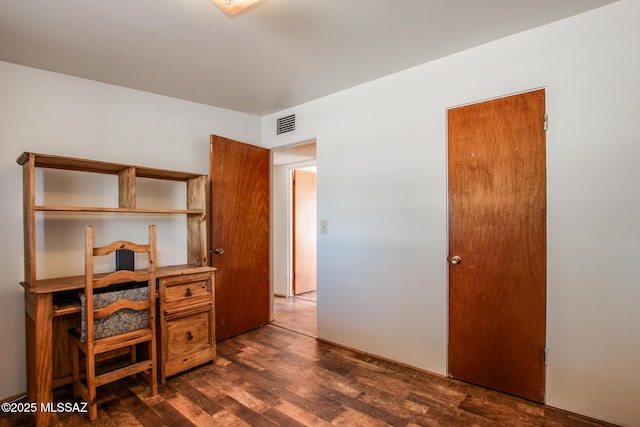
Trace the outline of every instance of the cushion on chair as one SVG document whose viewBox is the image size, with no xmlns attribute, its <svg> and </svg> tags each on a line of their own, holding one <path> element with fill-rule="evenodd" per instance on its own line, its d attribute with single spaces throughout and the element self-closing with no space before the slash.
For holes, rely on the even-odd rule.
<svg viewBox="0 0 640 427">
<path fill-rule="evenodd" d="M 102 319 L 94 320 L 94 339 L 104 338 L 136 330 L 145 328 L 149 326 L 149 310 L 143 310 L 139 311 L 128 309 L 124 309 L 116 312 L 109 316 Z M 118 300 L 124 299 L 134 301 L 143 301 L 148 299 L 148 287 L 120 290 L 94 294 L 94 309 L 103 308 Z M 86 299 L 84 293 L 81 297 L 82 316 L 81 325 L 81 341 L 86 342 Z"/>
</svg>

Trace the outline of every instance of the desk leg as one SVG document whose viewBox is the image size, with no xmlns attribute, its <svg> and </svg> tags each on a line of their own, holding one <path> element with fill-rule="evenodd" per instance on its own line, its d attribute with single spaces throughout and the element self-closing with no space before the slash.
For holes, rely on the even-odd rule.
<svg viewBox="0 0 640 427">
<path fill-rule="evenodd" d="M 25 294 L 27 369 L 27 394 L 29 402 L 35 402 L 37 406 L 36 422 L 38 426 L 50 425 L 53 414 L 48 412 L 40 412 L 41 404 L 46 404 L 53 401 L 52 384 L 52 350 L 52 335 L 53 331 L 52 324 L 52 294 L 34 294 L 26 290 Z"/>
</svg>

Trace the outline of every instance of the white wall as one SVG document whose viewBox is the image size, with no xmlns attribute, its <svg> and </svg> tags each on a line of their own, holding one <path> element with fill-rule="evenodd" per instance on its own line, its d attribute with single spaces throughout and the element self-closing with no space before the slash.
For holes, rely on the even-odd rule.
<svg viewBox="0 0 640 427">
<path fill-rule="evenodd" d="M 638 248 L 640 240 L 640 131 L 637 124 L 640 111 L 640 57 L 638 53 L 640 2 L 625 0 L 581 15 L 476 48 L 381 79 L 263 118 L 263 145 L 272 147 L 297 140 L 317 138 L 318 192 L 318 218 L 329 220 L 329 233 L 318 238 L 318 334 L 322 338 L 446 375 L 447 311 L 447 260 L 446 108 L 536 88 L 546 87 L 550 128 L 547 134 L 548 160 L 548 221 L 547 404 L 626 425 L 640 425 L 640 308 L 640 266 Z M 288 139 L 274 137 L 275 119 L 290 113 L 297 114 L 297 133 Z"/>
<path fill-rule="evenodd" d="M 0 180 L 2 187 L 0 194 L 0 237 L 3 247 L 0 259 L 0 342 L 5 344 L 0 351 L 0 400 L 23 393 L 26 389 L 23 289 L 18 284 L 24 279 L 22 211 L 22 171 L 16 160 L 23 151 L 61 155 L 209 174 L 209 135 L 213 133 L 256 144 L 260 143 L 260 117 L 249 115 L 6 63 L 0 61 Z M 180 217 L 126 217 L 125 225 L 116 227 L 99 215 L 59 215 L 47 218 L 44 228 L 39 214 L 37 226 L 41 232 L 38 237 L 38 277 L 82 273 L 84 224 L 96 225 L 96 238 L 107 240 L 115 229 L 135 236 L 143 236 L 148 223 L 158 224 L 158 261 L 160 265 L 186 262 L 186 220 Z M 62 175 L 46 181 L 50 204 L 61 193 L 71 193 L 83 204 L 100 203 L 95 193 L 110 194 L 112 206 L 117 205 L 117 185 L 101 176 L 84 175 L 80 180 Z M 176 189 L 170 185 L 157 187 L 147 182 L 141 184 L 139 205 L 149 207 L 159 199 L 164 203 L 184 203 L 184 188 Z M 46 184 L 39 179 L 39 188 Z M 47 257 L 42 256 L 46 247 Z M 119 225 L 124 217 L 118 217 Z"/>
</svg>

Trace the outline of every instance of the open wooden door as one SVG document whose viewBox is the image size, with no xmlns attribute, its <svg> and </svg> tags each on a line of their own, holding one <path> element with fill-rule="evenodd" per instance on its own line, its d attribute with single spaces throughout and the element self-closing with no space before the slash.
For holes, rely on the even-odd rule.
<svg viewBox="0 0 640 427">
<path fill-rule="evenodd" d="M 540 90 L 453 109 L 448 111 L 449 256 L 449 376 L 540 402 L 544 402 L 545 380 L 546 291 L 546 200 L 545 91 Z"/>
<path fill-rule="evenodd" d="M 270 150 L 221 137 L 212 134 L 210 143 L 211 227 L 212 266 L 216 267 L 215 286 L 216 337 L 218 341 L 234 336 L 268 323 L 270 314 L 269 257 L 269 216 Z"/>
<path fill-rule="evenodd" d="M 293 170 L 293 267 L 293 291 L 294 295 L 315 291 L 317 287 L 317 208 L 316 173 L 302 170 Z"/>
</svg>

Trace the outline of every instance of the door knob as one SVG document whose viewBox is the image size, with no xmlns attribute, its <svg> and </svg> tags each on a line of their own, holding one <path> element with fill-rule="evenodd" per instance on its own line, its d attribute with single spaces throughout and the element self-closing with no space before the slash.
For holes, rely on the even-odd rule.
<svg viewBox="0 0 640 427">
<path fill-rule="evenodd" d="M 450 263 L 455 265 L 460 263 L 461 262 L 461 258 L 458 256 L 454 256 L 450 258 Z"/>
<path fill-rule="evenodd" d="M 224 253 L 224 249 L 222 248 L 216 248 L 214 251 L 215 254 L 218 255 L 222 255 Z"/>
</svg>

